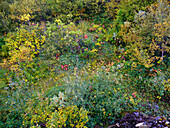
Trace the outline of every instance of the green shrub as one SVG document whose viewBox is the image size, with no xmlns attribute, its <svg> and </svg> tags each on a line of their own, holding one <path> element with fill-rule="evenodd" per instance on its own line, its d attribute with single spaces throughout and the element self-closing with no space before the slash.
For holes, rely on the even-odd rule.
<svg viewBox="0 0 170 128">
<path fill-rule="evenodd" d="M 16 0 L 11 4 L 9 4 L 11 14 L 8 17 L 16 21 L 23 21 L 23 16 L 26 15 L 30 14 L 30 18 L 29 20 L 35 21 L 48 20 L 52 20 L 55 18 L 61 19 L 63 22 L 67 22 L 72 19 L 75 21 L 79 20 L 83 18 L 88 18 L 89 16 L 93 16 L 102 12 L 104 12 L 104 4 L 107 2 L 96 0 L 76 0 L 72 1 L 64 0 L 60 0 L 56 1 L 52 0 L 28 0 L 21 1 Z"/>
<path fill-rule="evenodd" d="M 0 39 L 0 63 L 4 57 L 5 59 L 8 55 L 8 49 L 9 48 L 5 47 L 5 37 L 3 35 Z"/>
<path fill-rule="evenodd" d="M 88 128 L 85 126 L 88 121 L 88 115 L 87 117 L 88 112 L 82 108 L 79 109 L 77 106 L 70 105 L 72 106 L 65 107 L 63 108 L 59 108 L 58 111 L 53 112 L 55 113 L 52 113 L 50 121 L 47 123 L 47 127 L 53 127 L 51 128 L 57 127 L 62 128 L 63 126 L 66 127 L 73 127 L 84 128 Z"/>
<path fill-rule="evenodd" d="M 122 36 L 118 33 L 121 31 L 121 27 L 124 23 L 125 22 L 134 22 L 134 18 L 136 13 L 137 12 L 141 10 L 146 11 L 149 5 L 150 5 L 156 1 L 157 0 L 142 0 L 144 1 L 138 0 L 121 0 L 117 5 L 115 4 L 115 5 L 117 9 L 114 9 L 114 13 L 116 13 L 115 20 L 113 22 L 113 26 L 110 28 L 113 28 L 109 31 L 113 33 L 109 36 L 109 41 L 114 42 L 118 45 L 122 44 L 123 45 L 124 45 L 122 40 Z M 116 34 L 116 37 L 113 41 L 113 37 L 112 39 L 114 33 Z M 115 3 L 116 2 L 114 0 L 111 2 Z M 119 44 L 116 42 L 121 42 L 120 44 Z M 116 41 L 114 40 L 117 39 Z"/>
<path fill-rule="evenodd" d="M 26 107 L 26 103 L 30 96 L 31 98 L 33 93 L 32 94 L 33 89 L 29 89 L 23 86 L 22 85 L 22 89 L 21 87 L 16 90 L 11 89 L 1 88 L 2 89 L 1 91 L 0 106 L 0 118 L 1 118 L 0 122 L 1 126 L 5 128 L 6 127 L 12 128 L 15 127 L 21 127 L 24 119 L 22 115 L 24 112 L 27 106 Z M 17 83 L 18 82 L 14 83 L 17 84 Z M 12 87 L 12 84 L 11 85 Z"/>
<path fill-rule="evenodd" d="M 34 18 L 34 16 L 32 14 L 37 11 L 37 12 L 42 10 L 40 9 L 43 5 L 46 2 L 42 0 L 35 1 L 37 0 L 16 0 L 11 4 L 9 4 L 11 14 L 9 15 L 9 19 L 10 18 L 15 21 L 22 21 L 20 22 L 28 21 Z M 29 14 L 29 19 L 25 19 L 24 16 L 28 16 Z"/>
<path fill-rule="evenodd" d="M 150 7 L 149 12 L 146 12 L 145 16 L 136 18 L 136 24 L 130 28 L 131 27 L 122 26 L 122 31 L 120 32 L 123 36 L 123 40 L 127 43 L 127 49 L 126 54 L 133 60 L 135 60 L 149 68 L 150 67 L 151 67 L 156 63 L 154 62 L 160 63 L 165 59 L 163 58 L 167 58 L 169 54 L 169 37 L 168 33 L 169 29 L 168 25 L 169 23 L 169 5 L 165 2 L 158 2 L 154 7 L 154 5 Z"/>
<path fill-rule="evenodd" d="M 141 10 L 145 11 L 147 10 L 147 6 L 148 6 L 153 3 L 157 1 L 155 0 L 143 0 L 145 1 L 137 0 L 121 0 L 120 5 L 119 3 L 118 8 L 116 20 L 119 22 L 123 22 L 127 21 L 132 22 L 134 21 L 135 12 L 137 12 Z"/>
<path fill-rule="evenodd" d="M 0 3 L 0 36 L 4 35 L 12 30 L 14 30 L 16 24 L 9 18 L 10 11 L 9 4 L 10 4 L 14 1 L 12 0 L 1 0 Z"/>
<path fill-rule="evenodd" d="M 149 99 L 155 102 L 157 102 L 161 100 L 163 100 L 168 103 L 168 99 L 166 97 L 170 96 L 169 95 L 168 89 L 169 89 L 168 83 L 168 79 L 167 74 L 169 71 L 166 70 L 167 66 L 165 65 L 160 65 L 160 67 L 155 66 L 149 69 L 147 68 L 143 65 L 141 65 L 136 62 L 129 62 L 127 61 L 121 71 L 122 75 L 124 75 L 124 80 L 133 87 L 137 89 L 134 89 L 139 92 L 143 95 L 143 98 L 148 98 L 149 96 Z"/>
<path fill-rule="evenodd" d="M 169 25 L 169 8 L 168 3 L 162 1 L 156 3 L 149 7 L 148 6 L 156 0 L 149 1 L 145 0 L 141 1 L 137 0 L 110 0 L 110 2 L 102 0 L 77 0 L 73 1 L 63 0 L 22 0 L 11 0 L 0 2 L 0 16 L 3 16 L 0 20 L 1 34 L 5 36 L 0 37 L 0 59 L 3 59 L 0 63 L 0 126 L 4 128 L 7 127 L 29 127 L 33 128 L 38 127 L 78 127 L 105 127 L 114 123 L 116 119 L 123 117 L 126 112 L 141 111 L 152 116 L 163 115 L 167 118 L 169 113 L 165 109 L 169 108 L 169 99 L 170 94 L 168 61 L 169 49 Z M 55 24 L 50 22 L 37 24 L 31 21 L 55 20 Z M 74 22 L 81 19 L 91 17 L 92 21 L 88 22 L 84 21 Z M 16 31 L 10 32 L 14 27 L 19 23 Z M 114 18 L 116 18 L 114 22 L 110 24 Z M 4 32 L 8 32 L 6 36 Z"/>
<path fill-rule="evenodd" d="M 84 109 L 81 106 L 80 110 L 77 106 L 72 105 L 68 105 L 68 99 L 65 95 L 64 93 L 60 92 L 59 91 L 59 96 L 54 96 L 51 101 L 51 105 L 52 105 L 56 108 L 58 109 L 53 113 L 52 112 L 51 118 L 47 124 L 47 127 L 64 127 L 62 126 L 67 127 L 84 127 L 84 126 L 88 121 L 88 115 L 87 117 L 88 112 Z"/>
<path fill-rule="evenodd" d="M 44 92 L 42 90 L 41 92 L 37 92 L 38 98 L 33 100 L 31 100 L 26 103 L 28 107 L 25 109 L 25 113 L 27 114 L 23 114 L 23 118 L 24 118 L 23 122 L 23 126 L 28 126 L 33 127 L 37 126 L 46 127 L 74 127 L 72 126 L 78 127 L 82 127 L 87 123 L 88 119 L 87 114 L 88 112 L 82 108 L 79 109 L 77 106 L 69 105 L 68 102 L 68 98 L 64 96 L 65 95 L 61 92 L 59 92 L 59 94 L 58 98 L 55 94 L 52 98 L 46 98 L 43 96 Z"/>
<path fill-rule="evenodd" d="M 44 52 L 43 50 L 42 56 L 49 59 L 53 59 L 53 60 L 57 58 L 63 54 L 63 55 L 67 53 L 76 54 L 85 54 L 86 50 L 84 49 L 89 49 L 88 51 L 95 49 L 94 36 L 88 32 L 87 31 L 89 27 L 89 24 L 85 22 L 82 22 L 77 25 L 71 22 L 71 23 L 66 25 L 59 20 L 57 20 L 55 21 L 59 23 L 58 24 L 54 23 L 55 24 L 49 24 L 49 27 L 47 27 L 47 39 L 45 45 L 43 46 L 44 48 Z M 57 55 L 58 57 L 56 57 Z M 90 52 L 89 53 L 90 55 Z"/>
<path fill-rule="evenodd" d="M 116 16 L 118 7 L 120 3 L 120 0 L 108 0 L 110 1 L 106 2 L 105 6 L 104 4 L 105 10 L 105 16 L 110 19 L 114 19 Z M 122 1 L 123 0 L 121 0 L 121 1 Z"/>
<path fill-rule="evenodd" d="M 85 70 L 82 74 L 76 75 L 78 74 L 72 75 L 69 78 L 67 77 L 63 79 L 66 82 L 64 86 L 66 89 L 65 94 L 72 99 L 69 100 L 69 102 L 74 104 L 79 107 L 82 107 L 89 111 L 89 121 L 87 126 L 89 127 L 93 127 L 93 126 L 98 124 L 99 125 L 105 126 L 110 124 L 114 122 L 116 117 L 121 117 L 121 113 L 136 106 L 139 102 L 141 98 L 137 96 L 136 98 L 131 97 L 130 85 L 123 80 L 123 75 L 122 75 L 115 71 L 119 68 L 117 67 L 112 66 L 114 67 L 109 71 L 111 72 L 106 72 L 107 68 L 103 66 L 102 68 L 98 68 L 96 71 L 91 74 L 90 73 L 88 74 Z"/>
</svg>

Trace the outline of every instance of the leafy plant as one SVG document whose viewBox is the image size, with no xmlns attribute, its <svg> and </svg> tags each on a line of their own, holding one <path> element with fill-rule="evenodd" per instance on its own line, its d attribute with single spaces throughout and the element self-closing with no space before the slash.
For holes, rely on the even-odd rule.
<svg viewBox="0 0 170 128">
<path fill-rule="evenodd" d="M 166 4 L 167 3 L 162 1 L 157 3 L 157 7 L 155 9 L 152 7 L 150 8 L 150 12 L 146 12 L 145 17 L 140 18 L 139 16 L 134 27 L 128 28 L 124 26 L 122 26 L 122 33 L 124 41 L 128 43 L 127 48 L 126 54 L 128 54 L 130 58 L 134 58 L 131 60 L 136 60 L 147 67 L 151 67 L 156 63 L 154 62 L 161 63 L 165 57 L 166 58 L 169 53 L 169 39 L 167 34 L 169 30 L 167 26 L 169 21 L 168 18 L 169 12 L 168 8 L 170 7 Z"/>
<path fill-rule="evenodd" d="M 78 106 L 81 106 L 90 112 L 89 115 L 89 120 L 88 127 L 93 126 L 98 124 L 107 125 L 112 122 L 114 122 L 115 118 L 120 116 L 122 116 L 118 114 L 122 113 L 126 108 L 126 110 L 131 108 L 130 107 L 136 106 L 138 104 L 139 100 L 134 101 L 136 100 L 135 99 L 132 101 L 129 96 L 129 92 L 128 87 L 130 89 L 128 84 L 125 83 L 121 74 L 120 75 L 115 71 L 117 67 L 113 67 L 113 69 L 112 69 L 114 73 L 110 72 L 105 72 L 104 69 L 100 68 L 92 74 L 91 75 L 85 72 L 84 73 L 83 75 L 69 76 L 71 77 L 67 78 L 63 79 L 67 82 L 66 89 L 65 93 L 71 98 L 69 103 L 72 103 Z"/>
<path fill-rule="evenodd" d="M 41 29 L 32 29 L 36 26 L 33 26 L 31 29 L 25 28 L 22 27 L 17 29 L 17 31 L 12 33 L 12 32 L 7 34 L 7 36 L 5 39 L 6 43 L 2 47 L 9 50 L 8 52 L 9 56 L 7 61 L 7 59 L 4 59 L 3 63 L 0 64 L 5 67 L 17 68 L 20 62 L 25 61 L 31 61 L 35 56 L 35 55 L 39 54 L 40 50 L 41 50 L 41 46 L 44 42 L 45 38 L 45 36 L 41 35 Z M 36 27 L 38 27 L 38 23 L 37 25 Z"/>
</svg>

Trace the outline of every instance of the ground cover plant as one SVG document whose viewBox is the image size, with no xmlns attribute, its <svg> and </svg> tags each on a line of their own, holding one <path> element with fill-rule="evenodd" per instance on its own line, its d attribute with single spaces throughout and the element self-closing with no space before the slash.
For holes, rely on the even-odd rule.
<svg viewBox="0 0 170 128">
<path fill-rule="evenodd" d="M 3 128 L 16 128 L 20 127 L 25 128 L 34 128 L 38 127 L 47 128 L 98 128 L 113 127 L 114 124 L 128 113 L 133 114 L 135 112 L 143 113 L 151 117 L 161 117 L 170 122 L 170 97 L 170 63 L 169 59 L 170 43 L 169 16 L 170 12 L 169 1 L 163 0 L 77 0 L 73 1 L 63 0 L 1 0 L 0 3 L 0 66 L 0 126 Z"/>
</svg>

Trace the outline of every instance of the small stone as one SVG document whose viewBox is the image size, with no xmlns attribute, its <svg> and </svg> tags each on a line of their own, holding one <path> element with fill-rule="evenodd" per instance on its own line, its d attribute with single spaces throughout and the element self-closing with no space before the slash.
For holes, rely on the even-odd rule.
<svg viewBox="0 0 170 128">
<path fill-rule="evenodd" d="M 150 125 L 145 124 L 145 122 L 141 122 L 143 123 L 139 123 L 135 125 L 136 127 L 143 128 L 150 128 Z"/>
<path fill-rule="evenodd" d="M 141 113 L 141 116 L 145 117 L 143 118 L 148 118 L 148 117 L 145 113 Z"/>
<path fill-rule="evenodd" d="M 160 118 L 162 117 L 156 117 L 155 120 L 159 120 L 158 121 L 163 119 Z"/>
<path fill-rule="evenodd" d="M 106 128 L 114 128 L 118 126 L 112 125 L 111 125 Z"/>
<path fill-rule="evenodd" d="M 116 126 L 119 127 L 120 127 L 119 123 L 116 123 Z"/>
<path fill-rule="evenodd" d="M 161 124 L 163 122 L 161 121 L 157 121 Z"/>
<path fill-rule="evenodd" d="M 144 122 L 142 122 L 137 124 L 134 126 L 138 127 L 142 126 Z"/>
<path fill-rule="evenodd" d="M 134 112 L 134 115 L 137 117 L 139 117 L 139 113 L 138 112 Z"/>
<path fill-rule="evenodd" d="M 170 122 L 168 121 L 166 121 L 165 124 L 166 125 L 170 124 Z"/>
<path fill-rule="evenodd" d="M 140 11 L 137 13 L 142 14 L 146 13 L 144 12 L 146 11 Z"/>
<path fill-rule="evenodd" d="M 155 124 L 157 124 L 159 122 L 156 120 L 152 122 Z"/>
</svg>

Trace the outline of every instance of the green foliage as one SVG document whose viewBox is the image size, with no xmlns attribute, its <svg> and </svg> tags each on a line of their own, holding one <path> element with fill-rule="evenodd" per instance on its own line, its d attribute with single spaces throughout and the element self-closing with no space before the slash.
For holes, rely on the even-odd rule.
<svg viewBox="0 0 170 128">
<path fill-rule="evenodd" d="M 136 60 L 147 67 L 152 67 L 155 61 L 156 62 L 163 61 L 164 57 L 168 56 L 169 52 L 169 44 L 170 44 L 168 32 L 169 30 L 168 23 L 169 25 L 169 5 L 165 2 L 160 2 L 155 5 L 155 10 L 152 6 L 149 10 L 150 11 L 145 13 L 143 17 L 138 17 L 136 20 L 136 24 L 130 28 L 125 26 L 126 25 L 122 26 L 122 33 L 124 41 L 127 42 L 127 53 L 132 60 Z"/>
<path fill-rule="evenodd" d="M 133 22 L 134 20 L 135 12 L 139 12 L 137 11 L 143 10 L 143 11 L 147 10 L 147 6 L 157 1 L 155 0 L 142 0 L 144 1 L 138 0 L 121 0 L 121 1 L 118 7 L 117 17 L 115 18 L 119 21 L 117 22 L 122 22 L 126 21 Z"/>
<path fill-rule="evenodd" d="M 8 56 L 8 49 L 9 48 L 5 47 L 5 37 L 3 35 L 0 39 L 0 60 L 1 62 L 3 58 Z"/>
<path fill-rule="evenodd" d="M 44 20 L 52 20 L 55 18 L 53 17 L 60 19 L 64 22 L 67 22 L 72 19 L 75 21 L 79 20 L 83 18 L 88 18 L 89 16 L 93 16 L 100 13 L 104 12 L 104 6 L 106 2 L 98 0 L 79 0 L 69 1 L 69 2 L 66 0 L 56 0 L 58 1 L 52 0 L 28 0 L 21 1 L 16 0 L 11 4 L 9 5 L 11 14 L 10 13 L 9 17 L 14 20 L 24 21 L 23 15 L 27 16 L 26 15 L 30 14 L 30 16 L 29 20 L 39 21 Z"/>
<path fill-rule="evenodd" d="M 109 18 L 115 19 L 114 18 L 116 17 L 117 11 L 120 1 L 121 0 L 110 0 L 107 2 L 106 3 L 104 6 L 106 8 L 105 11 L 105 15 Z"/>
<path fill-rule="evenodd" d="M 50 121 L 47 123 L 47 127 L 64 127 L 62 126 L 67 127 L 84 127 L 84 126 L 88 121 L 88 115 L 87 117 L 88 112 L 81 107 L 80 109 L 76 106 L 70 105 L 72 106 L 68 105 L 68 99 L 65 95 L 64 93 L 60 92 L 59 93 L 59 97 L 58 97 L 54 95 L 54 96 L 51 101 L 51 105 L 55 107 L 56 108 L 58 109 L 53 113 L 52 113 Z"/>
<path fill-rule="evenodd" d="M 8 16 L 10 13 L 9 4 L 13 2 L 13 0 L 9 1 L 11 0 L 2 0 L 4 1 L 0 1 L 0 36 L 4 35 L 8 32 L 14 29 L 15 26 L 14 23 Z"/>
<path fill-rule="evenodd" d="M 66 97 L 65 97 L 63 93 L 59 92 L 59 97 L 58 97 L 54 95 L 53 98 L 50 99 L 43 96 L 44 92 L 43 91 L 41 92 L 37 92 L 38 98 L 27 102 L 28 107 L 26 108 L 25 113 L 27 114 L 24 114 L 23 126 L 28 126 L 32 127 L 35 126 L 39 126 L 44 127 L 42 126 L 51 127 L 72 127 L 70 126 L 82 127 L 87 123 L 88 119 L 87 114 L 88 112 L 82 108 L 79 109 L 77 106 L 70 105 L 67 103 L 68 101 Z"/>
<path fill-rule="evenodd" d="M 133 22 L 134 20 L 135 14 L 141 10 L 146 11 L 149 5 L 155 2 L 157 0 L 142 0 L 144 1 L 138 0 L 121 0 L 117 6 L 116 12 L 116 16 L 114 21 L 113 22 L 113 26 L 111 31 L 112 33 L 116 33 L 116 38 L 120 41 L 122 41 L 121 38 L 120 34 L 119 36 L 119 31 L 121 31 L 121 27 L 124 23 L 125 22 Z M 114 38 L 109 38 L 109 40 L 115 42 L 113 39 Z"/>
<path fill-rule="evenodd" d="M 42 54 L 43 57 L 50 59 L 50 58 L 54 60 L 55 59 L 59 57 L 63 54 L 69 53 L 74 54 L 78 54 L 82 57 L 92 56 L 96 52 L 95 48 L 94 35 L 89 33 L 87 33 L 87 31 L 89 28 L 90 27 L 88 23 L 84 22 L 83 22 L 76 26 L 75 24 L 71 22 L 71 23 L 66 25 L 59 20 L 57 20 L 55 21 L 59 23 L 57 24 L 49 24 L 49 27 L 47 27 L 47 39 L 45 44 L 43 47 L 45 48 Z"/>
<path fill-rule="evenodd" d="M 30 96 L 31 98 L 32 92 L 31 94 L 31 89 L 25 88 L 19 88 L 15 91 L 11 89 L 12 90 L 8 90 L 5 88 L 1 88 L 3 93 L 0 94 L 1 95 L 0 102 L 0 114 L 4 116 L 1 116 L 1 126 L 5 128 L 6 127 L 10 127 L 10 128 L 15 127 L 19 127 L 22 125 L 23 117 L 22 119 L 22 114 L 23 114 L 26 107 L 26 101 L 27 101 Z"/>
<path fill-rule="evenodd" d="M 166 66 L 162 65 L 162 68 L 159 68 L 155 69 L 155 67 L 153 67 L 149 69 L 144 66 L 141 65 L 136 62 L 126 62 L 124 67 L 122 69 L 122 74 L 126 75 L 125 76 L 125 79 L 127 83 L 132 84 L 130 85 L 136 88 L 136 92 L 138 90 L 140 90 L 140 93 L 145 94 L 151 98 L 153 100 L 157 101 L 157 97 L 159 100 L 159 97 L 164 97 L 167 102 L 169 100 L 166 98 L 165 97 L 169 95 L 168 89 L 169 89 L 168 83 L 167 79 L 168 79 L 167 75 L 164 74 L 166 69 Z"/>
<path fill-rule="evenodd" d="M 124 116 L 126 112 L 138 111 L 153 116 L 162 115 L 168 118 L 169 112 L 170 83 L 169 56 L 169 7 L 168 2 L 162 0 L 155 3 L 155 0 L 109 0 L 77 0 L 73 1 L 63 0 L 9 0 L 5 1 L 0 0 L 0 5 L 0 28 L 1 26 L 0 35 L 3 35 L 0 39 L 0 126 L 4 128 L 23 127 L 29 127 L 33 128 L 38 127 L 58 127 L 62 128 L 69 127 L 85 128 L 90 127 L 107 127 L 111 125 L 118 119 Z M 80 21 L 83 17 L 87 20 Z"/>
<path fill-rule="evenodd" d="M 115 117 L 117 117 L 121 116 L 121 114 L 126 108 L 126 110 L 130 109 L 134 107 L 140 102 L 140 98 L 138 97 L 134 98 L 129 96 L 131 87 L 126 81 L 125 82 L 122 74 L 119 74 L 116 70 L 119 68 L 114 66 L 110 68 L 110 72 L 106 72 L 105 69 L 108 69 L 107 68 L 103 66 L 102 68 L 98 68 L 96 71 L 91 74 L 90 74 L 85 71 L 84 71 L 82 75 L 81 74 L 64 78 L 64 81 L 68 84 L 63 86 L 67 87 L 66 88 L 65 94 L 69 97 L 71 97 L 70 102 L 71 103 L 78 105 L 76 106 L 81 106 L 90 112 L 89 117 L 88 127 L 102 123 L 105 125 L 114 122 Z"/>
<path fill-rule="evenodd" d="M 32 14 L 37 11 L 37 12 L 40 11 L 42 10 L 40 8 L 44 6 L 42 5 L 46 2 L 42 0 L 35 1 L 37 0 L 31 0 L 33 1 L 27 0 L 16 0 L 11 4 L 9 5 L 11 13 L 9 16 L 12 20 L 19 21 L 28 21 L 34 17 Z M 25 20 L 24 15 L 27 16 L 25 15 L 30 15 L 29 18 L 30 19 L 26 19 Z"/>
<path fill-rule="evenodd" d="M 52 128 L 56 127 L 60 127 L 59 128 L 64 126 L 65 127 L 78 127 L 82 128 L 82 127 L 86 128 L 85 125 L 88 121 L 88 115 L 87 117 L 88 112 L 82 108 L 79 109 L 77 106 L 70 105 L 72 106 L 65 107 L 63 108 L 59 108 L 59 110 L 54 112 L 55 113 L 52 113 L 50 121 L 47 123 L 47 127 L 52 127 Z"/>
</svg>

